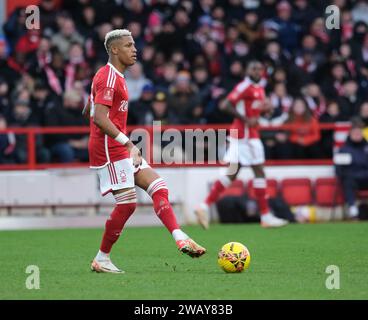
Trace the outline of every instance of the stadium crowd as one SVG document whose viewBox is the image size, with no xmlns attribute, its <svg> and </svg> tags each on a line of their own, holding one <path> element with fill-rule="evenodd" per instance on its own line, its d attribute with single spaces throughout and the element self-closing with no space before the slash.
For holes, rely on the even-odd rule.
<svg viewBox="0 0 368 320">
<path fill-rule="evenodd" d="M 4 36 L 0 38 L 0 128 L 36 126 L 72 126 L 87 125 L 80 112 L 88 97 L 92 78 L 97 69 L 106 63 L 107 55 L 103 44 L 105 33 L 116 28 L 127 28 L 132 32 L 138 51 L 139 61 L 127 71 L 126 80 L 130 96 L 129 125 L 147 125 L 158 119 L 165 124 L 200 124 L 229 123 L 232 119 L 218 109 L 219 103 L 234 86 L 243 79 L 246 63 L 252 59 L 261 60 L 265 66 L 263 82 L 266 88 L 268 110 L 261 119 L 261 124 L 296 124 L 295 130 L 289 131 L 264 132 L 262 137 L 266 147 L 266 156 L 270 159 L 315 158 L 328 158 L 332 156 L 332 132 L 319 131 L 319 123 L 349 122 L 352 117 L 360 117 L 365 126 L 365 137 L 368 137 L 368 2 L 359 0 L 293 0 L 287 1 L 265 0 L 117 0 L 113 1 L 69 0 L 60 1 L 57 5 L 51 0 L 40 0 L 41 29 L 28 30 L 25 23 L 26 15 L 24 8 L 18 8 L 9 17 L 3 26 Z M 87 161 L 88 136 L 74 135 L 47 135 L 37 137 L 37 162 Z M 24 163 L 27 158 L 26 138 L 22 135 L 0 134 L 0 163 Z M 339 6 L 341 14 L 340 29 L 327 30 L 325 24 L 325 8 L 331 4 Z"/>
</svg>

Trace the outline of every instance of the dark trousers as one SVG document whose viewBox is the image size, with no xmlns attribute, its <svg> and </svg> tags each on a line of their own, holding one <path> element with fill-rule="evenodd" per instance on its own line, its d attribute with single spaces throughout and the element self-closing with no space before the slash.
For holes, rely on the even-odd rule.
<svg viewBox="0 0 368 320">
<path fill-rule="evenodd" d="M 345 176 L 339 178 L 341 182 L 346 203 L 350 206 L 354 205 L 356 200 L 356 193 L 359 189 L 360 190 L 368 189 L 368 179 L 361 179 L 355 178 L 349 175 L 345 175 Z"/>
</svg>

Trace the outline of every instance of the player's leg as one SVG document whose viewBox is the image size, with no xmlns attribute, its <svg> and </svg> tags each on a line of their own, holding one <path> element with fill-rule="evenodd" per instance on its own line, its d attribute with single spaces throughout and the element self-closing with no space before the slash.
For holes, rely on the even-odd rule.
<svg viewBox="0 0 368 320">
<path fill-rule="evenodd" d="M 259 164 L 261 165 L 252 165 L 251 167 L 255 177 L 253 180 L 253 186 L 256 198 L 260 212 L 261 216 L 263 216 L 270 213 L 270 211 L 268 203 L 267 184 L 264 171 L 263 165 Z"/>
<path fill-rule="evenodd" d="M 236 163 L 231 163 L 227 169 L 227 173 L 215 181 L 207 197 L 204 202 L 208 206 L 212 205 L 213 203 L 217 202 L 218 199 L 220 195 L 236 178 L 239 172 L 241 167 L 240 164 Z"/>
<path fill-rule="evenodd" d="M 224 161 L 229 164 L 227 171 L 227 173 L 215 181 L 207 197 L 202 203 L 198 205 L 195 211 L 198 221 L 203 228 L 208 229 L 209 227 L 209 207 L 213 204 L 217 202 L 221 194 L 231 183 L 237 176 L 242 164 L 240 160 L 240 153 L 244 151 L 242 145 L 238 139 L 229 138 L 229 145 L 226 153 L 224 157 Z"/>
<path fill-rule="evenodd" d="M 111 250 L 114 244 L 118 239 L 127 221 L 134 211 L 136 207 L 136 193 L 134 185 L 134 172 L 133 168 L 130 169 L 131 164 L 129 163 L 130 159 L 125 159 L 108 165 L 104 168 L 98 170 L 98 174 L 100 182 L 100 187 L 102 194 L 112 191 L 116 204 L 110 216 L 105 223 L 105 228 L 101 243 L 100 248 L 96 256 L 92 262 L 91 268 L 93 271 L 102 272 L 120 273 L 123 272 L 111 262 L 110 255 Z"/>
<path fill-rule="evenodd" d="M 249 139 L 247 145 L 247 152 L 249 157 L 248 162 L 252 169 L 255 177 L 253 181 L 253 185 L 255 190 L 256 201 L 257 201 L 260 212 L 261 217 L 261 225 L 264 227 L 278 227 L 286 225 L 288 223 L 286 220 L 280 219 L 276 217 L 271 213 L 268 202 L 267 185 L 265 174 L 263 166 L 265 159 L 264 147 L 260 139 Z"/>
<path fill-rule="evenodd" d="M 209 209 L 211 205 L 217 202 L 221 194 L 231 183 L 231 182 L 235 180 L 240 170 L 241 166 L 239 163 L 230 163 L 226 174 L 220 177 L 213 184 L 209 193 L 204 201 L 195 209 L 195 213 L 200 224 L 204 229 L 209 229 Z"/>
<path fill-rule="evenodd" d="M 172 235 L 180 251 L 189 255 L 192 257 L 198 257 L 203 255 L 207 250 L 196 243 L 186 234 L 181 230 L 178 224 L 172 207 L 168 197 L 169 193 L 165 182 L 151 167 L 147 166 L 135 174 L 135 184 L 146 191 L 152 197 L 154 209 L 158 217 Z"/>
<path fill-rule="evenodd" d="M 255 176 L 253 183 L 256 199 L 260 211 L 261 219 L 261 225 L 264 227 L 278 227 L 286 225 L 288 223 L 286 220 L 277 218 L 271 213 L 268 202 L 267 186 L 267 182 L 265 176 L 264 169 L 262 163 L 257 165 L 252 165 L 251 167 Z"/>
<path fill-rule="evenodd" d="M 356 205 L 356 192 L 358 188 L 357 179 L 355 179 L 350 175 L 346 175 L 342 177 L 340 177 L 340 179 L 341 183 L 345 200 L 348 205 L 348 214 L 349 218 L 355 218 L 357 217 L 359 213 L 359 209 Z"/>
<path fill-rule="evenodd" d="M 110 259 L 110 253 L 113 245 L 118 240 L 126 222 L 133 213 L 136 207 L 136 193 L 134 188 L 129 188 L 116 191 L 113 192 L 116 203 L 116 205 L 105 224 L 105 228 L 99 251 L 92 263 L 91 267 L 93 271 L 102 272 L 111 272 L 119 273 L 123 272 L 113 264 Z"/>
</svg>

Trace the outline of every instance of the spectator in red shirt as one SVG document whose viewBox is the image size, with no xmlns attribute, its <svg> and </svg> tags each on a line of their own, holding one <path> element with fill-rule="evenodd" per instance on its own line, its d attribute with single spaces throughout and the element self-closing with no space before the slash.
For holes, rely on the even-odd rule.
<svg viewBox="0 0 368 320">
<path fill-rule="evenodd" d="M 40 30 L 36 29 L 30 29 L 29 31 L 20 38 L 15 47 L 16 52 L 21 52 L 25 54 L 28 54 L 33 52 L 36 51 L 40 44 L 41 37 L 40 36 Z"/>
<path fill-rule="evenodd" d="M 291 144 L 291 148 L 293 153 L 293 157 L 298 159 L 319 158 L 319 152 L 318 143 L 320 139 L 320 135 L 319 124 L 316 118 L 313 117 L 311 112 L 306 103 L 302 98 L 296 98 L 293 103 L 289 114 L 289 118 L 286 123 L 292 125 L 292 129 L 290 131 L 289 140 Z"/>
</svg>

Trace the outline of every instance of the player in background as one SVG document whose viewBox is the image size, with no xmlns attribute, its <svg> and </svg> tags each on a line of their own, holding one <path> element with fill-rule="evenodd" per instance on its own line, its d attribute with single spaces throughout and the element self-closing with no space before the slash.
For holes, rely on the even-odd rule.
<svg viewBox="0 0 368 320">
<path fill-rule="evenodd" d="M 263 71 L 263 65 L 257 61 L 251 61 L 247 67 L 247 75 L 244 80 L 235 86 L 235 87 L 228 95 L 220 106 L 222 110 L 232 115 L 234 119 L 231 132 L 235 134 L 229 136 L 229 147 L 225 155 L 224 160 L 230 164 L 226 174 L 215 181 L 205 201 L 199 205 L 195 212 L 199 222 L 206 230 L 209 226 L 209 207 L 217 201 L 222 191 L 232 183 L 236 178 L 242 166 L 250 166 L 255 176 L 253 182 L 256 198 L 261 214 L 261 225 L 264 227 L 278 227 L 286 225 L 287 221 L 276 217 L 270 212 L 268 201 L 266 181 L 263 165 L 265 161 L 264 148 L 259 135 L 258 128 L 258 119 L 262 110 L 265 100 L 265 93 L 264 89 L 260 84 Z"/>
<path fill-rule="evenodd" d="M 83 111 L 84 116 L 90 116 L 90 132 L 89 149 L 90 167 L 96 170 L 99 178 L 100 189 L 103 196 L 111 191 L 115 199 L 116 205 L 105 225 L 105 229 L 99 250 L 91 265 L 92 271 L 118 273 L 124 272 L 111 263 L 110 254 L 112 247 L 119 237 L 126 222 L 136 209 L 136 197 L 135 184 L 145 190 L 152 197 L 154 210 L 161 221 L 172 235 L 180 251 L 192 257 L 199 257 L 207 251 L 191 239 L 180 229 L 168 197 L 168 190 L 164 181 L 147 163 L 142 157 L 140 151 L 129 139 L 126 135 L 126 128 L 128 109 L 128 94 L 123 72 L 136 62 L 137 54 L 134 41 L 129 31 L 125 29 L 117 29 L 106 34 L 104 43 L 110 59 L 107 64 L 98 70 L 93 79 L 89 101 Z"/>
</svg>

